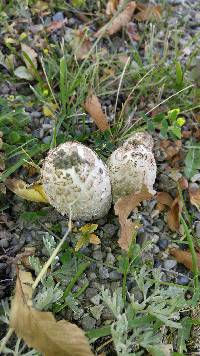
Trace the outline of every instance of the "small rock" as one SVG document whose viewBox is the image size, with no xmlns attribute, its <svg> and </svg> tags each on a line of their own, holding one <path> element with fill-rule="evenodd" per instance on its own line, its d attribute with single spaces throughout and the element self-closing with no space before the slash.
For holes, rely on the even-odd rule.
<svg viewBox="0 0 200 356">
<path fill-rule="evenodd" d="M 109 277 L 109 273 L 107 268 L 103 266 L 102 265 L 99 269 L 99 275 L 100 279 L 108 279 Z"/>
<path fill-rule="evenodd" d="M 122 274 L 115 270 L 113 272 L 112 270 L 109 274 L 109 278 L 113 281 L 118 281 L 122 279 Z"/>
<path fill-rule="evenodd" d="M 93 252 L 93 258 L 96 260 L 102 260 L 103 258 L 102 252 L 100 249 Z"/>
<path fill-rule="evenodd" d="M 175 260 L 168 259 L 163 262 L 163 267 L 168 270 L 172 269 L 173 268 L 177 265 L 177 261 Z"/>
<path fill-rule="evenodd" d="M 104 306 L 102 305 L 96 305 L 92 307 L 90 307 L 90 311 L 93 317 L 97 320 L 99 320 L 101 317 L 102 312 L 104 308 Z"/>
<path fill-rule="evenodd" d="M 56 21 L 61 22 L 65 19 L 64 18 L 63 12 L 58 12 L 54 14 L 53 17 L 53 21 Z"/>
<path fill-rule="evenodd" d="M 176 283 L 179 284 L 184 285 L 188 285 L 189 281 L 189 278 L 187 276 L 179 275 L 176 279 Z"/>
<path fill-rule="evenodd" d="M 41 116 L 41 112 L 35 111 L 34 111 L 30 113 L 30 116 L 33 118 L 40 118 Z"/>
<path fill-rule="evenodd" d="M 86 293 L 86 298 L 90 299 L 97 295 L 98 295 L 99 291 L 97 289 L 93 288 L 87 288 Z"/>
<path fill-rule="evenodd" d="M 97 278 L 97 277 L 96 273 L 92 272 L 89 272 L 88 274 L 88 278 L 91 282 L 91 280 L 96 280 Z"/>
<path fill-rule="evenodd" d="M 113 265 L 115 261 L 115 256 L 110 252 L 108 252 L 106 257 L 106 261 L 105 261 L 109 266 L 113 266 Z"/>
<path fill-rule="evenodd" d="M 102 229 L 103 230 L 106 237 L 113 237 L 118 229 L 118 227 L 117 226 L 113 224 L 107 223 L 107 225 L 106 223 Z"/>
<path fill-rule="evenodd" d="M 85 330 L 89 330 L 94 328 L 96 324 L 96 320 L 92 317 L 88 315 L 84 317 L 83 318 L 81 322 L 82 326 L 82 328 Z"/>
<path fill-rule="evenodd" d="M 169 242 L 167 239 L 160 239 L 157 244 L 158 244 L 158 245 L 161 250 L 165 250 L 168 246 Z"/>
<path fill-rule="evenodd" d="M 9 243 L 7 239 L 1 239 L 0 242 L 0 247 L 5 249 L 9 247 Z"/>
</svg>

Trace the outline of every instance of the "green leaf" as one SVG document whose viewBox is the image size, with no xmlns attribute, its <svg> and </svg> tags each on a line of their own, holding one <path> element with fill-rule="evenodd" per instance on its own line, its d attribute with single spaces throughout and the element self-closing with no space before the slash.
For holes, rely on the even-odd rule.
<svg viewBox="0 0 200 356">
<path fill-rule="evenodd" d="M 181 85 L 183 81 L 183 73 L 182 68 L 180 62 L 177 62 L 176 65 L 176 81 L 179 87 L 180 85 L 181 87 Z"/>
<path fill-rule="evenodd" d="M 179 113 L 180 113 L 180 109 L 178 108 L 176 109 L 175 109 L 168 111 L 168 119 L 172 122 L 174 122 L 176 119 Z"/>
<path fill-rule="evenodd" d="M 192 320 L 190 318 L 186 317 L 181 321 L 182 328 L 178 330 L 178 349 L 181 353 L 185 351 L 187 352 L 186 341 L 188 341 L 189 337 L 190 337 L 190 333 L 192 325 Z"/>
<path fill-rule="evenodd" d="M 34 79 L 32 75 L 25 66 L 19 66 L 19 67 L 15 69 L 14 73 L 16 76 L 17 77 L 21 79 L 32 80 Z"/>
<path fill-rule="evenodd" d="M 175 126 L 170 127 L 169 132 L 170 130 L 170 134 L 171 132 L 176 138 L 181 139 L 182 135 L 181 132 L 181 128 L 177 126 L 173 125 Z"/>
<path fill-rule="evenodd" d="M 187 154 L 184 162 L 185 164 L 184 172 L 187 178 L 190 178 L 196 174 L 200 168 L 200 144 L 194 143 L 191 148 L 189 146 L 188 152 Z"/>
</svg>

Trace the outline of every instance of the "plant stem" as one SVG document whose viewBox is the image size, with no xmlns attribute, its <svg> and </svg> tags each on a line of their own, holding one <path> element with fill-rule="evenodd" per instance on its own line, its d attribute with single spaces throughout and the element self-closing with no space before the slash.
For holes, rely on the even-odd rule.
<svg viewBox="0 0 200 356">
<path fill-rule="evenodd" d="M 198 279 L 199 273 L 197 261 L 197 258 L 193 242 L 193 240 L 187 225 L 182 215 L 181 214 L 180 218 L 182 225 L 183 223 L 184 231 L 188 241 L 189 247 L 192 257 L 192 267 L 194 275 L 194 286 L 197 291 L 199 288 L 199 281 Z"/>
<path fill-rule="evenodd" d="M 75 284 L 80 277 L 86 269 L 90 264 L 90 262 L 85 262 L 87 263 L 83 263 L 78 270 L 76 274 L 71 280 L 64 292 L 63 294 L 63 298 L 65 299 L 67 295 L 68 295 Z"/>
</svg>

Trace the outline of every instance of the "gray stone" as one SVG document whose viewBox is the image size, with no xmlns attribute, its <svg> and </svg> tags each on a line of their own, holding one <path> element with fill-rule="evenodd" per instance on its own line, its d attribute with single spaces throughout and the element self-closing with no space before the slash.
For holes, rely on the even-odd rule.
<svg viewBox="0 0 200 356">
<path fill-rule="evenodd" d="M 41 112 L 35 111 L 34 111 L 30 113 L 30 116 L 33 118 L 40 118 L 41 116 Z"/>
<path fill-rule="evenodd" d="M 116 232 L 118 229 L 118 227 L 117 226 L 113 224 L 112 224 L 109 223 L 105 224 L 103 228 L 102 228 L 106 236 L 110 237 L 114 236 Z"/>
<path fill-rule="evenodd" d="M 100 249 L 93 252 L 93 258 L 96 260 L 102 260 L 103 258 L 102 252 Z"/>
<path fill-rule="evenodd" d="M 89 330 L 94 328 L 96 324 L 96 320 L 92 317 L 88 315 L 84 317 L 83 318 L 81 324 L 82 324 L 82 328 L 85 330 Z"/>
<path fill-rule="evenodd" d="M 60 22 L 64 20 L 64 17 L 63 12 L 58 12 L 54 14 L 53 17 L 53 21 L 57 21 Z"/>
<path fill-rule="evenodd" d="M 97 278 L 97 277 L 96 273 L 92 272 L 89 272 L 88 274 L 88 278 L 91 282 L 91 280 L 96 280 Z"/>
<path fill-rule="evenodd" d="M 113 272 L 112 270 L 109 274 L 109 278 L 113 281 L 118 281 L 122 279 L 122 274 L 115 270 Z"/>
<path fill-rule="evenodd" d="M 99 269 L 99 275 L 100 279 L 108 279 L 109 277 L 109 273 L 107 268 L 103 266 L 102 265 Z"/>
<path fill-rule="evenodd" d="M 177 265 L 177 261 L 176 260 L 168 259 L 163 262 L 163 267 L 168 270 L 172 269 L 173 268 Z"/>
<path fill-rule="evenodd" d="M 115 261 L 115 256 L 110 252 L 108 252 L 106 257 L 106 261 L 105 261 L 108 265 L 113 266 L 113 265 Z"/>
<path fill-rule="evenodd" d="M 98 294 L 96 295 L 90 299 L 91 302 L 96 305 L 99 305 L 101 298 L 100 294 Z"/>
<path fill-rule="evenodd" d="M 1 239 L 0 242 L 0 247 L 5 248 L 5 249 L 9 247 L 9 243 L 7 239 Z"/>
<path fill-rule="evenodd" d="M 97 289 L 93 288 L 87 288 L 86 293 L 86 298 L 90 299 L 97 295 L 98 295 L 99 291 Z"/>
</svg>

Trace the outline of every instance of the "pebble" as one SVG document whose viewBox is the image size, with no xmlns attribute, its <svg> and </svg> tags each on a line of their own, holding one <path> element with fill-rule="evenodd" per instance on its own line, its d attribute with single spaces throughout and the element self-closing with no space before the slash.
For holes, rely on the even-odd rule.
<svg viewBox="0 0 200 356">
<path fill-rule="evenodd" d="M 93 304 L 98 305 L 99 305 L 101 298 L 100 294 L 95 295 L 94 297 L 90 298 L 90 300 Z"/>
<path fill-rule="evenodd" d="M 103 259 L 102 251 L 100 249 L 93 252 L 93 257 L 94 259 L 99 261 Z"/>
<path fill-rule="evenodd" d="M 110 280 L 114 281 L 118 281 L 122 279 L 122 274 L 115 270 L 113 272 L 112 270 L 109 274 L 109 276 Z"/>
<path fill-rule="evenodd" d="M 183 275 L 179 275 L 176 279 L 176 283 L 179 284 L 184 285 L 188 285 L 189 282 L 189 278 L 188 277 Z"/>
<path fill-rule="evenodd" d="M 1 239 L 0 242 L 0 247 L 5 249 L 9 247 L 9 243 L 7 239 Z"/>
<path fill-rule="evenodd" d="M 100 279 L 108 279 L 109 277 L 109 273 L 107 268 L 103 266 L 102 265 L 99 269 L 99 275 Z"/>
<path fill-rule="evenodd" d="M 96 324 L 96 320 L 92 317 L 88 315 L 84 316 L 81 322 L 82 326 L 83 329 L 85 330 L 89 330 L 94 328 Z"/>
<path fill-rule="evenodd" d="M 97 278 L 97 277 L 96 273 L 92 272 L 89 272 L 88 274 L 88 278 L 91 282 L 91 280 L 96 280 Z"/>
<path fill-rule="evenodd" d="M 53 21 L 59 21 L 60 22 L 64 20 L 64 17 L 63 12 L 58 12 L 54 14 L 53 17 Z"/>
<path fill-rule="evenodd" d="M 169 242 L 167 239 L 160 239 L 157 244 L 158 244 L 158 245 L 161 250 L 165 250 L 168 246 Z"/>
<path fill-rule="evenodd" d="M 105 263 L 106 261 L 106 264 L 110 265 L 108 266 L 113 266 L 115 261 L 115 256 L 110 252 L 108 252 L 106 258 Z"/>
<path fill-rule="evenodd" d="M 113 224 L 108 223 L 104 225 L 102 229 L 107 237 L 113 237 L 118 229 L 118 227 L 117 226 Z"/>
<path fill-rule="evenodd" d="M 168 259 L 163 262 L 163 267 L 168 270 L 172 269 L 177 265 L 177 261 L 176 260 L 172 260 Z"/>
<path fill-rule="evenodd" d="M 30 116 L 33 118 L 40 118 L 42 114 L 40 113 L 42 112 L 34 111 L 30 113 Z"/>
<path fill-rule="evenodd" d="M 90 299 L 99 294 L 99 291 L 97 289 L 93 288 L 87 288 L 86 293 L 86 298 Z"/>
</svg>

